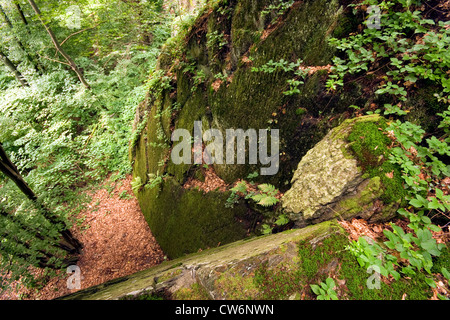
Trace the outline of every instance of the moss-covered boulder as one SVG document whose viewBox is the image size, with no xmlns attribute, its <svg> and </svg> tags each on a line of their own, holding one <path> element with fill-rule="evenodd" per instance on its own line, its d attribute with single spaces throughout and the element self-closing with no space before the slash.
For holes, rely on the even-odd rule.
<svg viewBox="0 0 450 320">
<path fill-rule="evenodd" d="M 361 217 L 373 222 L 391 219 L 395 215 L 399 205 L 403 200 L 403 189 L 401 177 L 398 168 L 388 162 L 390 140 L 383 131 L 386 125 L 385 120 L 378 115 L 371 115 L 348 120 L 334 129 L 302 158 L 292 180 L 292 187 L 284 195 L 281 201 L 284 212 L 299 226 L 325 221 L 334 218 L 349 219 L 355 217 Z"/>
</svg>

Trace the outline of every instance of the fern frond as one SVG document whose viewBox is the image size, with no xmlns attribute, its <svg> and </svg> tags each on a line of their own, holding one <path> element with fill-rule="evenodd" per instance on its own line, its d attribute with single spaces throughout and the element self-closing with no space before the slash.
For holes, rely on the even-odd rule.
<svg viewBox="0 0 450 320">
<path fill-rule="evenodd" d="M 272 196 L 270 196 L 266 194 L 256 194 L 258 195 L 254 195 L 252 198 L 257 204 L 265 207 L 269 207 L 274 205 L 278 203 L 279 201 L 278 199 Z"/>
<path fill-rule="evenodd" d="M 275 196 L 278 192 L 278 190 L 273 185 L 269 184 L 262 184 L 258 186 L 258 189 L 262 192 L 268 194 L 266 195 Z"/>
</svg>

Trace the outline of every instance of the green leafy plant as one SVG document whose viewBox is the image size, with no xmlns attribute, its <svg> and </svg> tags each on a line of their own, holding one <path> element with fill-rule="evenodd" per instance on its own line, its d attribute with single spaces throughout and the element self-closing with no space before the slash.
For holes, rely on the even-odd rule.
<svg viewBox="0 0 450 320">
<path fill-rule="evenodd" d="M 382 231 L 389 240 L 384 243 L 390 249 L 395 250 L 400 253 L 401 258 L 408 260 L 409 264 L 401 269 L 401 272 L 406 275 L 415 275 L 414 267 L 418 272 L 423 268 L 429 273 L 431 273 L 431 268 L 433 265 L 432 256 L 440 256 L 440 250 L 445 246 L 442 244 L 437 244 L 435 239 L 432 238 L 431 232 L 427 229 L 417 229 L 416 232 L 417 236 L 415 236 L 411 233 L 405 233 L 402 228 L 392 223 L 393 232 L 386 230 Z"/>
<path fill-rule="evenodd" d="M 273 185 L 267 184 L 260 184 L 262 185 L 258 185 L 259 193 L 251 193 L 249 194 L 249 198 L 256 202 L 259 205 L 265 207 L 269 207 L 273 206 L 279 202 L 279 199 L 276 198 L 278 191 Z"/>
<path fill-rule="evenodd" d="M 228 44 L 224 34 L 219 32 L 220 31 L 214 31 L 207 34 L 207 47 L 211 49 L 220 51 L 223 48 Z"/>
<path fill-rule="evenodd" d="M 259 67 L 252 67 L 251 72 L 261 72 L 269 74 L 276 72 L 294 73 L 294 78 L 286 80 L 288 85 L 289 85 L 289 89 L 283 92 L 284 95 L 289 96 L 301 93 L 300 92 L 299 86 L 304 84 L 304 80 L 309 72 L 309 68 L 301 68 L 302 60 L 300 59 L 294 62 L 290 62 L 283 59 L 281 59 L 278 61 L 274 61 L 271 59 L 270 61 Z"/>
<path fill-rule="evenodd" d="M 160 190 L 161 184 L 164 180 L 164 178 L 168 175 L 163 175 L 161 176 L 158 170 L 157 174 L 148 174 L 148 182 L 144 185 L 145 189 L 153 189 L 158 188 L 158 190 Z"/>
<path fill-rule="evenodd" d="M 375 242 L 372 239 L 370 244 L 364 237 L 360 237 L 357 241 L 352 241 L 350 245 L 346 247 L 352 254 L 356 256 L 357 260 L 361 267 L 368 269 L 369 267 L 376 266 L 380 269 L 380 274 L 386 277 L 392 275 L 396 280 L 400 279 L 400 274 L 394 269 L 398 264 L 397 259 L 394 255 L 388 254 L 385 249 Z"/>
<path fill-rule="evenodd" d="M 269 208 L 275 206 L 279 201 L 277 195 L 279 191 L 273 185 L 267 184 L 261 184 L 257 185 L 257 191 L 251 191 L 256 185 L 243 180 L 237 183 L 234 187 L 230 189 L 231 193 L 226 202 L 225 207 L 231 208 L 243 198 L 246 200 L 252 200 L 254 203 L 263 208 Z M 279 226 L 283 226 L 289 223 L 289 220 L 286 215 L 281 215 L 276 218 L 275 225 Z M 273 227 L 266 223 L 262 225 L 262 234 L 268 234 L 272 233 Z M 259 175 L 256 171 L 248 176 L 249 179 L 255 178 Z"/>
<path fill-rule="evenodd" d="M 278 191 L 273 185 L 267 184 L 261 184 L 257 186 L 259 192 L 249 191 L 249 187 L 250 187 L 246 181 L 242 180 L 235 185 L 232 189 L 231 187 L 232 195 L 233 196 L 229 196 L 234 199 L 236 194 L 240 194 L 246 199 L 250 199 L 254 201 L 258 205 L 265 207 L 269 207 L 273 206 L 279 202 L 279 199 L 276 198 Z M 254 176 L 253 174 L 250 176 Z"/>
<path fill-rule="evenodd" d="M 193 78 L 193 85 L 191 88 L 191 92 L 194 93 L 198 88 L 200 84 L 204 83 L 207 79 L 207 77 L 204 71 L 202 70 L 197 70 L 197 71 L 194 77 Z"/>
<path fill-rule="evenodd" d="M 259 176 L 259 175 L 258 171 L 254 171 L 256 172 L 251 173 L 247 176 L 247 180 L 248 179 L 251 181 Z"/>
<path fill-rule="evenodd" d="M 133 192 L 136 194 L 140 191 L 143 185 L 142 179 L 138 176 L 136 178 L 132 180 L 131 185 Z"/>
<path fill-rule="evenodd" d="M 362 266 L 378 265 L 383 276 L 393 275 L 395 279 L 400 279 L 400 273 L 396 269 L 406 276 L 421 270 L 431 273 L 433 258 L 439 256 L 443 247 L 432 236 L 432 232 L 439 232 L 440 228 L 433 224 L 430 216 L 448 217 L 450 197 L 443 192 L 445 186 L 440 182 L 450 175 L 449 166 L 442 161 L 449 153 L 449 111 L 438 113 L 442 118 L 436 132 L 424 139 L 426 132 L 419 124 L 401 120 L 409 114 L 408 106 L 411 92 L 423 82 L 433 83 L 434 87 L 441 88 L 434 95 L 438 101 L 448 104 L 449 80 L 447 71 L 450 65 L 450 59 L 444 52 L 448 51 L 450 42 L 449 22 L 429 20 L 423 17 L 419 1 L 375 1 L 371 0 L 352 5 L 354 14 L 370 5 L 377 5 L 382 9 L 381 22 L 382 29 L 366 28 L 341 39 L 332 38 L 329 43 L 343 53 L 333 59 L 333 66 L 326 85 L 329 91 L 337 91 L 349 82 L 358 80 L 368 74 L 376 74 L 378 79 L 382 79 L 375 91 L 375 95 L 385 101 L 383 107 L 366 114 L 381 113 L 391 118 L 383 133 L 392 140 L 384 156 L 384 167 L 388 163 L 399 167 L 404 184 L 404 196 L 411 207 L 398 209 L 400 214 L 409 221 L 408 227 L 413 231 L 406 232 L 399 226 L 391 224 L 392 231 L 384 229 L 384 234 L 389 240 L 381 244 L 374 242 L 370 244 L 363 238 L 351 244 L 348 249 L 353 252 Z M 427 278 L 427 283 L 431 286 L 436 286 L 432 278 Z M 402 260 L 397 259 L 397 254 Z"/>
<path fill-rule="evenodd" d="M 124 192 L 123 190 L 120 194 L 119 192 L 119 198 L 121 199 L 128 200 L 126 199 L 131 199 L 130 193 L 129 195 L 125 189 Z"/>
<path fill-rule="evenodd" d="M 296 1 L 292 0 L 285 1 L 281 0 L 276 0 L 278 1 L 273 4 L 271 4 L 266 7 L 262 12 L 261 10 L 261 16 L 264 17 L 270 14 L 274 15 L 270 23 L 274 24 L 278 18 L 284 14 L 294 3 Z"/>
<path fill-rule="evenodd" d="M 337 294 L 335 290 L 336 285 L 334 280 L 331 278 L 327 278 L 325 282 L 321 282 L 319 285 L 313 284 L 310 285 L 310 286 L 312 290 L 317 296 L 317 300 L 338 300 L 338 298 Z"/>
</svg>

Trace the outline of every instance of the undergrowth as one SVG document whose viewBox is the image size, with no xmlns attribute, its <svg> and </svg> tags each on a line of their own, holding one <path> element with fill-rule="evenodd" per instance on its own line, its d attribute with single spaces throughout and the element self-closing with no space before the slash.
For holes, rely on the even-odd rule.
<svg viewBox="0 0 450 320">
<path fill-rule="evenodd" d="M 390 117 L 381 131 L 376 127 L 355 126 L 355 132 L 350 136 L 353 150 L 370 176 L 379 175 L 386 188 L 385 200 L 394 201 L 401 199 L 403 205 L 399 212 L 409 223 L 410 232 L 406 232 L 396 224 L 391 224 L 392 231 L 385 229 L 384 234 L 390 240 L 381 245 L 368 243 L 362 238 L 348 247 L 358 259 L 361 266 L 368 267 L 374 264 L 381 268 L 382 276 L 392 275 L 397 281 L 390 286 L 398 286 L 407 277 L 414 276 L 420 278 L 433 288 L 437 284 L 426 274 L 432 274 L 434 258 L 439 257 L 444 246 L 436 242 L 431 233 L 442 230 L 432 222 L 449 223 L 450 199 L 447 182 L 450 172 L 447 162 L 450 152 L 449 120 L 450 112 L 448 95 L 450 91 L 448 73 L 450 62 L 447 54 L 450 42 L 448 22 L 424 18 L 420 1 L 367 1 L 353 5 L 353 13 L 363 12 L 368 5 L 377 5 L 381 10 L 380 28 L 366 28 L 343 39 L 332 38 L 329 42 L 341 52 L 333 59 L 334 65 L 326 87 L 331 91 L 345 90 L 346 85 L 370 73 L 378 79 L 375 96 L 386 103 L 373 112 Z M 419 124 L 405 120 L 405 116 L 412 111 L 412 98 L 416 88 L 439 88 L 434 94 L 441 106 L 436 114 L 439 122 L 434 125 L 434 132 L 428 133 Z M 446 274 L 447 269 L 443 267 L 437 271 Z"/>
</svg>

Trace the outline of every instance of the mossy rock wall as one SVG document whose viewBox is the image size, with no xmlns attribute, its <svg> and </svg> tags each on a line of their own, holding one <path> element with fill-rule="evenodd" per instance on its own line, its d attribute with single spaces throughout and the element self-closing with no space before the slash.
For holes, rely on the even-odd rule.
<svg viewBox="0 0 450 320">
<path fill-rule="evenodd" d="M 154 235 L 168 257 L 179 257 L 189 253 L 212 248 L 244 238 L 248 232 L 237 220 L 244 217 L 247 209 L 243 206 L 237 206 L 233 209 L 224 207 L 229 193 L 215 192 L 206 193 L 197 189 L 184 190 L 174 178 L 167 178 L 160 190 L 156 189 L 143 190 L 140 194 L 140 204 L 145 208 L 144 215 Z"/>
<path fill-rule="evenodd" d="M 143 212 L 152 230 L 164 251 L 172 258 L 185 253 L 232 241 L 245 236 L 244 227 L 236 223 L 236 217 L 247 209 L 239 206 L 233 211 L 225 208 L 226 197 L 217 192 L 200 197 L 197 191 L 186 190 L 182 187 L 188 179 L 196 176 L 199 166 L 186 164 L 176 165 L 170 161 L 170 152 L 173 145 L 169 138 L 174 129 L 187 129 L 192 133 L 195 121 L 201 121 L 205 130 L 211 128 L 218 129 L 225 134 L 225 129 L 280 129 L 280 170 L 275 176 L 259 176 L 259 182 L 270 183 L 281 189 L 287 188 L 299 160 L 311 148 L 334 126 L 338 124 L 347 116 L 344 112 L 349 104 L 354 104 L 359 98 L 359 93 L 331 95 L 325 89 L 326 69 L 307 76 L 299 94 L 287 96 L 282 93 L 290 88 L 287 81 L 293 77 L 293 73 L 279 72 L 269 74 L 262 72 L 252 72 L 251 67 L 282 59 L 292 62 L 302 58 L 304 66 L 325 66 L 331 61 L 334 51 L 327 43 L 328 38 L 341 21 L 342 5 L 335 0 L 296 1 L 286 12 L 262 14 L 266 8 L 278 1 L 230 0 L 205 9 L 180 44 L 168 44 L 163 50 L 158 65 L 165 77 L 170 79 L 168 87 L 154 86 L 149 93 L 146 103 L 142 104 L 137 111 L 135 127 L 146 124 L 130 150 L 134 178 L 140 178 L 143 185 L 149 183 L 149 175 L 165 176 L 158 191 L 141 188 L 137 195 Z M 213 169 L 227 184 L 231 184 L 253 172 L 260 170 L 261 165 L 214 165 Z M 226 39 L 227 44 L 220 48 L 212 45 L 210 40 L 216 34 Z M 218 232 L 208 232 L 208 238 L 204 234 L 205 230 L 218 230 Z M 203 74 L 201 81 L 197 81 L 199 74 Z"/>
<path fill-rule="evenodd" d="M 348 120 L 334 129 L 302 158 L 292 180 L 292 187 L 286 192 L 281 200 L 283 211 L 299 226 L 320 222 L 335 218 L 348 219 L 360 217 L 372 222 L 388 220 L 395 216 L 399 205 L 403 200 L 403 191 L 402 180 L 399 170 L 388 161 L 389 152 L 387 146 L 391 141 L 383 133 L 385 119 L 378 115 L 370 115 Z"/>
</svg>

